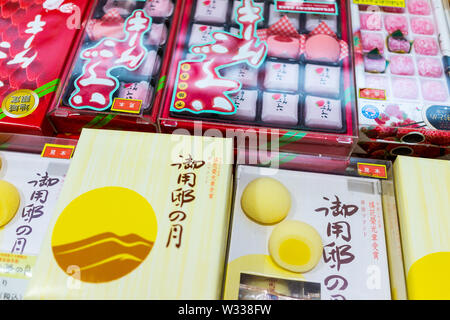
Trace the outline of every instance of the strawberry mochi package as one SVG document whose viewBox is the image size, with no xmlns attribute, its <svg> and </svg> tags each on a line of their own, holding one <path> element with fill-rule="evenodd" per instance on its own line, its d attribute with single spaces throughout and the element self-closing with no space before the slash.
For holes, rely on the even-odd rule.
<svg viewBox="0 0 450 320">
<path fill-rule="evenodd" d="M 356 140 L 356 128 L 352 65 L 347 1 L 277 1 L 187 0 L 180 23 L 159 122 L 162 132 L 171 132 L 179 128 L 195 131 L 201 123 L 201 130 L 218 129 L 223 133 L 233 132 L 239 137 L 255 132 L 261 137 L 263 133 L 276 138 L 281 149 L 285 151 L 315 154 L 320 153 L 348 157 Z M 259 141 L 258 148 L 265 148 L 269 145 Z"/>
<path fill-rule="evenodd" d="M 81 39 L 83 29 L 92 8 L 92 2 L 85 0 L 1 0 L 0 6 L 0 132 L 40 135 L 53 135 L 53 130 L 46 117 L 47 110 L 56 102 L 60 85 L 67 73 L 67 68 Z"/>
<path fill-rule="evenodd" d="M 405 7 L 391 7 L 363 6 L 352 3 L 352 20 L 355 43 L 355 67 L 359 114 L 360 140 L 364 142 L 407 144 L 406 148 L 393 147 L 390 155 L 395 155 L 396 150 L 400 150 L 398 154 L 414 155 L 419 154 L 438 154 L 442 156 L 442 152 L 417 153 L 411 145 L 433 146 L 434 150 L 450 148 L 450 80 L 449 73 L 445 71 L 448 67 L 447 62 L 450 57 L 450 35 L 441 0 L 405 0 Z"/>
<path fill-rule="evenodd" d="M 71 74 L 64 86 L 59 104 L 48 113 L 52 123 L 59 134 L 79 134 L 84 127 L 156 132 L 156 120 L 161 90 L 164 86 L 165 76 L 172 40 L 172 31 L 176 25 L 176 18 L 182 3 L 174 0 L 124 0 L 120 1 L 110 0 L 98 0 L 91 18 L 87 23 L 85 37 L 81 45 L 71 70 Z"/>
</svg>

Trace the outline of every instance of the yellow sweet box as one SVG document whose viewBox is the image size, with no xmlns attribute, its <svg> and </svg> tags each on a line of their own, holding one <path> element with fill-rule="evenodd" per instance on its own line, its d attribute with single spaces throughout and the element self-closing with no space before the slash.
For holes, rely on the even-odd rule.
<svg viewBox="0 0 450 320">
<path fill-rule="evenodd" d="M 83 131 L 41 250 L 32 280 L 26 291 L 25 299 L 218 299 L 221 293 L 228 230 L 232 179 L 233 144 L 231 139 L 140 133 L 88 129 Z"/>
<path fill-rule="evenodd" d="M 449 273 L 450 267 L 450 162 L 443 160 L 434 160 L 401 156 L 394 162 L 394 172 L 400 230 L 402 245 L 408 299 L 450 299 L 450 277 Z"/>
</svg>

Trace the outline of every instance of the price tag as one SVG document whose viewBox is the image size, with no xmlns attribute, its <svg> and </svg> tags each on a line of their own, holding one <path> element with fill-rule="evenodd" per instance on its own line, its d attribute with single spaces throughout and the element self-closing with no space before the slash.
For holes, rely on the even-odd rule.
<svg viewBox="0 0 450 320">
<path fill-rule="evenodd" d="M 361 176 L 366 176 L 370 177 L 377 178 L 387 179 L 387 170 L 386 165 L 381 165 L 366 163 L 359 163 L 357 164 L 358 174 Z"/>
<path fill-rule="evenodd" d="M 122 112 L 128 113 L 139 114 L 141 110 L 142 104 L 142 100 L 123 99 L 119 98 L 115 98 L 113 104 L 111 108 L 111 111 Z"/>
<path fill-rule="evenodd" d="M 41 157 L 51 158 L 58 159 L 71 159 L 73 155 L 74 149 L 75 151 L 75 146 L 61 145 L 50 144 L 46 144 L 42 152 Z"/>
</svg>

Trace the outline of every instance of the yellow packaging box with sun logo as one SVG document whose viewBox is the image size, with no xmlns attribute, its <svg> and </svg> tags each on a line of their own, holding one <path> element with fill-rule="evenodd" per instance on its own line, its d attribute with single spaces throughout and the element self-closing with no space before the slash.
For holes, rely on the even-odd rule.
<svg viewBox="0 0 450 320">
<path fill-rule="evenodd" d="M 2 151 L 0 155 L 0 300 L 22 300 L 28 283 L 35 271 L 35 261 L 40 251 L 42 242 L 48 227 L 52 213 L 56 205 L 70 162 L 69 160 L 43 158 L 39 155 L 18 152 Z"/>
<path fill-rule="evenodd" d="M 36 264 L 36 272 L 26 292 L 25 299 L 216 299 L 220 297 L 224 270 L 230 209 L 230 196 L 232 181 L 233 143 L 231 139 L 141 133 L 85 129 L 82 133 L 67 178 Z"/>
<path fill-rule="evenodd" d="M 384 227 L 382 192 L 380 180 L 376 179 L 240 165 L 237 167 L 234 209 L 232 221 L 224 295 L 225 299 L 254 300 L 290 300 L 369 299 L 367 300 L 391 299 L 390 282 Z"/>
<path fill-rule="evenodd" d="M 425 159 L 411 157 L 399 156 L 394 163 L 394 178 L 396 189 L 398 215 L 402 246 L 408 299 L 417 299 L 421 300 L 428 299 L 436 300 L 441 299 L 450 300 L 450 277 L 449 273 L 450 267 L 450 161 Z"/>
</svg>

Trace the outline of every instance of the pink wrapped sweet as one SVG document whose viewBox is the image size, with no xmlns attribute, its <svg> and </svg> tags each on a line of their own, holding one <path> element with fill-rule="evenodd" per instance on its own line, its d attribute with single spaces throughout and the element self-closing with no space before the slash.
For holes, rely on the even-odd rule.
<svg viewBox="0 0 450 320">
<path fill-rule="evenodd" d="M 416 80 L 412 78 L 393 78 L 392 81 L 392 88 L 394 95 L 396 98 L 405 99 L 417 99 L 419 90 Z"/>
<path fill-rule="evenodd" d="M 382 55 L 375 57 L 370 56 L 372 55 L 366 54 L 363 59 L 364 61 L 364 67 L 366 72 L 375 73 L 384 73 L 386 68 L 386 61 L 385 59 Z"/>
<path fill-rule="evenodd" d="M 381 33 L 361 32 L 361 40 L 363 52 L 369 52 L 375 49 L 378 49 L 382 54 L 384 51 L 384 39 L 382 34 Z"/>
<path fill-rule="evenodd" d="M 365 88 L 378 89 L 386 90 L 388 86 L 386 77 L 382 76 L 368 75 L 366 75 L 365 80 Z"/>
<path fill-rule="evenodd" d="M 407 4 L 408 9 L 409 13 L 419 15 L 428 15 L 431 13 L 431 9 L 429 4 L 427 0 L 409 0 Z"/>
<path fill-rule="evenodd" d="M 163 24 L 158 24 L 154 23 L 156 24 L 152 24 L 150 32 L 148 37 L 145 42 L 147 45 L 151 45 L 155 46 L 164 45 L 167 39 L 168 33 L 167 27 Z"/>
<path fill-rule="evenodd" d="M 413 17 L 415 18 L 411 18 L 411 28 L 414 33 L 418 34 L 429 35 L 433 35 L 434 33 L 434 25 L 432 20 L 427 18 L 419 17 Z"/>
<path fill-rule="evenodd" d="M 291 37 L 279 35 L 273 35 L 268 37 L 267 43 L 268 45 L 268 55 L 274 57 L 290 59 L 297 59 L 299 55 L 300 46 L 299 39 Z"/>
<path fill-rule="evenodd" d="M 446 101 L 448 94 L 447 86 L 442 82 L 441 81 L 429 80 L 425 80 L 423 81 L 422 82 L 422 94 L 425 100 L 440 102 Z"/>
<path fill-rule="evenodd" d="M 400 30 L 404 35 L 408 34 L 408 24 L 407 19 L 405 16 L 401 15 L 388 15 L 384 16 L 384 22 L 385 28 L 388 32 L 390 34 L 398 30 Z"/>
<path fill-rule="evenodd" d="M 389 51 L 399 53 L 409 53 L 411 48 L 411 44 L 407 39 L 403 38 L 388 37 L 388 41 L 387 45 Z"/>
<path fill-rule="evenodd" d="M 421 76 L 438 78 L 442 76 L 443 72 L 443 71 L 440 60 L 436 58 L 426 57 L 421 57 L 417 59 L 417 63 L 418 71 Z"/>
<path fill-rule="evenodd" d="M 120 1 L 112 0 L 107 0 L 106 4 L 104 5 L 103 10 L 106 14 L 109 10 L 113 9 L 117 10 L 117 11 L 120 15 L 127 16 L 129 15 L 135 6 L 137 1 L 133 0 L 124 0 Z"/>
<path fill-rule="evenodd" d="M 172 14 L 174 7 L 174 6 L 171 0 L 150 0 L 152 1 L 147 1 L 145 6 L 144 9 L 147 14 L 152 17 L 168 17 Z"/>
<path fill-rule="evenodd" d="M 360 16 L 360 25 L 362 30 L 367 30 L 376 31 L 381 30 L 382 26 L 382 23 L 381 14 L 377 12 L 373 12 L 375 13 L 361 13 Z"/>
<path fill-rule="evenodd" d="M 389 63 L 391 73 L 393 74 L 400 75 L 414 75 L 414 62 L 412 58 L 408 56 L 400 55 L 394 55 L 390 57 L 390 65 Z"/>
<path fill-rule="evenodd" d="M 414 40 L 414 48 L 416 52 L 417 53 L 423 55 L 436 55 L 439 53 L 439 49 L 437 41 L 433 38 L 425 37 L 419 37 Z"/>
<path fill-rule="evenodd" d="M 148 77 L 156 75 L 159 71 L 161 64 L 161 60 L 159 56 L 155 50 L 152 50 L 148 52 L 147 56 L 138 69 L 137 68 L 137 73 L 144 76 L 148 76 Z"/>
<path fill-rule="evenodd" d="M 148 82 L 144 81 L 133 83 L 121 83 L 120 86 L 119 93 L 118 97 L 122 99 L 138 100 L 142 100 L 142 109 L 148 108 L 148 99 L 152 91 L 152 87 L 150 87 Z"/>
</svg>

